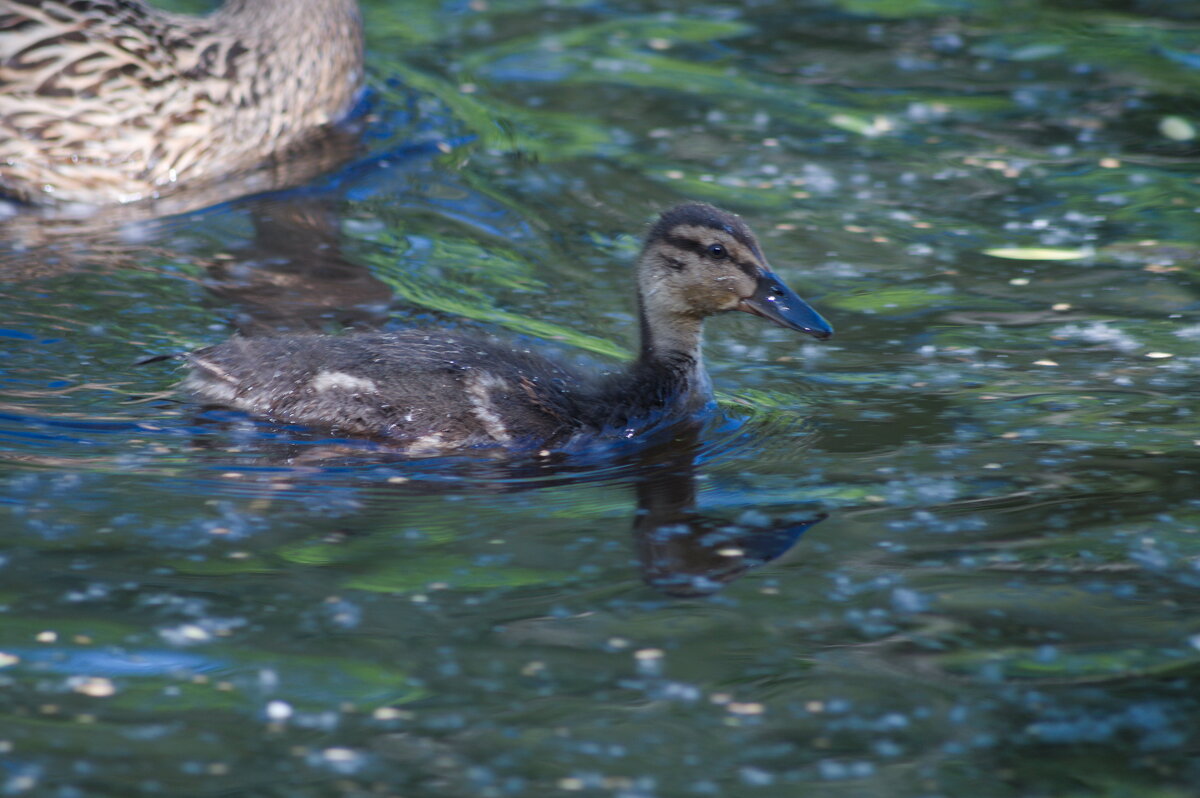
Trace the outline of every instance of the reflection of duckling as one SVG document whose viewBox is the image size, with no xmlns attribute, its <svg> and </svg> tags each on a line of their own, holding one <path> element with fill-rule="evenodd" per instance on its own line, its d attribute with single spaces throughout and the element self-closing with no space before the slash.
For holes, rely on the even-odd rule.
<svg viewBox="0 0 1200 798">
<path fill-rule="evenodd" d="M 656 590 L 677 597 L 707 596 L 790 551 L 806 530 L 827 517 L 824 512 L 779 518 L 760 513 L 744 514 L 745 522 L 734 522 L 697 511 L 696 458 L 699 452 L 699 425 L 681 425 L 670 439 L 644 448 L 638 453 L 637 513 L 632 527 L 643 580 Z"/>
<path fill-rule="evenodd" d="M 631 437 L 663 421 L 691 416 L 711 403 L 711 387 L 700 357 L 703 318 L 723 311 L 744 310 L 824 340 L 833 334 L 827 322 L 772 274 L 753 234 L 738 217 L 705 204 L 684 204 L 664 213 L 650 231 L 637 266 L 642 348 L 638 359 L 618 373 L 592 380 L 530 351 L 480 339 L 419 330 L 337 336 L 302 335 L 261 338 L 236 338 L 188 356 L 193 369 L 183 385 L 202 399 L 277 420 L 326 427 L 344 434 L 382 436 L 401 442 L 409 453 L 420 454 L 474 446 L 532 447 L 559 446 L 576 437 L 600 435 Z"/>
<path fill-rule="evenodd" d="M 634 524 L 635 541 L 644 581 L 655 589 L 672 596 L 689 597 L 708 595 L 788 552 L 806 530 L 827 517 L 825 513 L 809 514 L 803 517 L 769 518 L 764 515 L 754 523 L 744 524 L 702 514 L 696 511 L 695 482 L 689 461 L 684 472 L 645 476 L 638 481 L 638 512 Z"/>
<path fill-rule="evenodd" d="M 0 192 L 31 202 L 71 201 L 99 205 L 155 197 L 178 184 L 210 181 L 251 168 L 271 155 L 303 142 L 319 128 L 343 117 L 357 98 L 362 75 L 361 20 L 355 0 L 231 0 L 210 16 L 199 18 L 165 12 L 132 0 L 42 0 L 36 3 L 4 3 L 0 18 Z"/>
</svg>

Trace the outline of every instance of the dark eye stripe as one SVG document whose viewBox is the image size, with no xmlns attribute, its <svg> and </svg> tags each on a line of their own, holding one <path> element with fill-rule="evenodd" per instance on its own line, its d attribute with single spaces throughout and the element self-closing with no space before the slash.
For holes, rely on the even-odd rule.
<svg viewBox="0 0 1200 798">
<path fill-rule="evenodd" d="M 709 257 L 708 246 L 702 242 L 687 237 L 667 235 L 663 240 L 671 246 L 705 257 Z M 736 258 L 730 250 L 726 248 L 727 258 L 749 276 L 757 278 L 759 273 L 759 268 L 756 263 L 743 261 Z"/>
<path fill-rule="evenodd" d="M 749 276 L 757 279 L 759 275 L 759 269 L 757 264 L 740 261 L 741 260 L 732 259 L 735 264 L 745 273 Z"/>
<path fill-rule="evenodd" d="M 678 236 L 666 236 L 665 241 L 672 246 L 687 251 L 700 255 L 707 255 L 707 247 L 702 242 L 689 238 Z"/>
</svg>

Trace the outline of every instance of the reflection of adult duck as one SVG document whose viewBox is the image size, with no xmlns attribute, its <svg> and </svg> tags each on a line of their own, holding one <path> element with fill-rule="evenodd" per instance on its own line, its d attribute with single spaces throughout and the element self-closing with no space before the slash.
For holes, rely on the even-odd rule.
<svg viewBox="0 0 1200 798">
<path fill-rule="evenodd" d="M 194 369 L 184 385 L 202 399 L 280 421 L 329 428 L 345 434 L 387 437 L 415 455 L 472 447 L 554 447 L 597 436 L 634 437 L 667 420 L 687 418 L 711 404 L 711 387 L 700 356 L 703 318 L 725 311 L 743 310 L 822 339 L 832 336 L 830 325 L 771 272 L 754 235 L 739 217 L 705 204 L 684 204 L 664 213 L 650 231 L 636 269 L 642 333 L 640 357 L 626 368 L 601 379 L 589 378 L 528 350 L 438 331 L 411 331 L 338 336 L 304 335 L 234 339 L 188 356 Z"/>
<path fill-rule="evenodd" d="M 356 99 L 362 79 L 362 24 L 355 0 L 230 0 L 215 13 L 201 18 L 164 12 L 132 0 L 52 0 L 10 2 L 0 7 L 0 192 L 32 203 L 73 202 L 101 205 L 152 198 L 182 185 L 210 182 L 247 169 L 313 136 L 316 131 L 345 115 Z"/>
<path fill-rule="evenodd" d="M 289 195 L 275 195 L 267 201 L 251 201 L 243 204 L 254 226 L 254 237 L 230 247 L 230 256 L 206 260 L 205 287 L 224 304 L 231 304 L 231 319 L 241 334 L 254 335 L 326 328 L 331 324 L 373 329 L 387 320 L 394 293 L 363 264 L 343 254 L 340 220 L 335 201 L 324 195 L 301 192 Z"/>
</svg>

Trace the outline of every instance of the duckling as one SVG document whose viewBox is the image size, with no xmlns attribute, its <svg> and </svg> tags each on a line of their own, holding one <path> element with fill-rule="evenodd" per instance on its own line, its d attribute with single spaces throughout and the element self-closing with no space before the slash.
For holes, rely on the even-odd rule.
<svg viewBox="0 0 1200 798">
<path fill-rule="evenodd" d="M 633 438 L 664 422 L 693 418 L 713 405 L 711 386 L 701 358 L 702 325 L 707 316 L 737 309 L 824 340 L 832 336 L 832 327 L 772 272 L 753 233 L 739 217 L 707 204 L 687 203 L 664 212 L 650 229 L 636 265 L 641 342 L 639 356 L 625 368 L 607 375 L 586 375 L 529 350 L 482 338 L 431 331 L 372 332 L 335 336 L 311 334 L 256 338 L 237 337 L 186 356 L 192 370 L 181 386 L 208 403 L 230 407 L 276 421 L 330 429 L 337 434 L 386 438 L 409 454 L 430 454 L 475 447 L 562 448 L 596 437 Z"/>
<path fill-rule="evenodd" d="M 360 92 L 363 70 L 361 19 L 356 0 L 231 0 L 211 15 L 201 18 L 161 11 L 136 0 L 21 0 L 0 6 L 0 193 L 34 204 L 65 202 L 105 205 L 153 198 L 182 185 L 209 182 L 240 172 L 305 141 L 349 112 Z"/>
</svg>

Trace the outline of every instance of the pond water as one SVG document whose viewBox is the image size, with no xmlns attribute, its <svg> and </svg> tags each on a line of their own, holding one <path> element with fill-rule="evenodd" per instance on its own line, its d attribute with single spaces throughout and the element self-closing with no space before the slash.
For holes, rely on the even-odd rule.
<svg viewBox="0 0 1200 798">
<path fill-rule="evenodd" d="M 348 164 L 297 187 L 153 220 L 126 213 L 62 222 L 21 212 L 5 221 L 0 270 L 0 795 L 509 796 L 1192 796 L 1200 771 L 1200 15 L 1195 5 L 1168 1 L 766 0 L 744 3 L 365 2 L 371 85 Z M 838 336 L 823 344 L 745 316 L 710 322 L 705 353 L 723 412 L 694 437 L 584 456 L 505 459 L 483 454 L 405 460 L 364 445 L 196 406 L 173 392 L 180 368 L 137 360 L 270 330 L 431 326 L 502 334 L 602 369 L 637 346 L 630 271 L 640 235 L 656 211 L 688 198 L 737 210 L 756 228 L 775 270 L 832 321 Z"/>
</svg>

